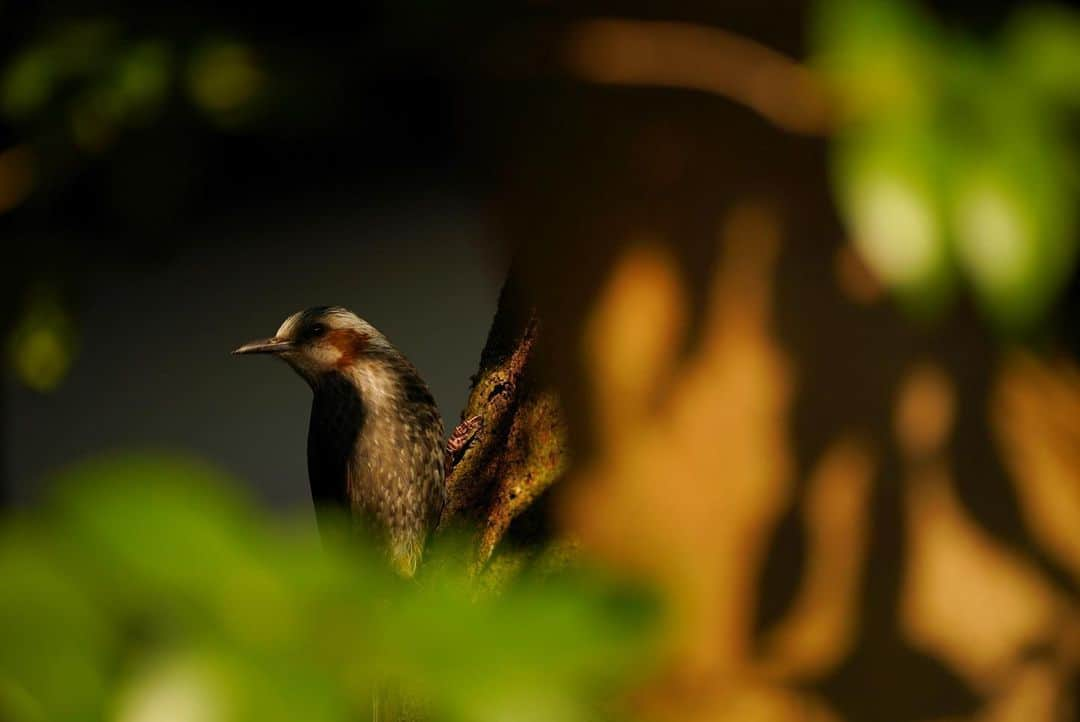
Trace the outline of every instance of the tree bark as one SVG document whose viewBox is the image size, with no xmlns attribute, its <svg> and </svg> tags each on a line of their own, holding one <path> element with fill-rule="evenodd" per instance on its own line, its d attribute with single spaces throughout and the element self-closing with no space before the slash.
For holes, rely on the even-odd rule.
<svg viewBox="0 0 1080 722">
<path fill-rule="evenodd" d="M 451 468 L 447 478 L 448 497 L 439 528 L 467 529 L 474 539 L 473 570 L 478 572 L 490 559 L 516 518 L 528 509 L 565 472 L 567 457 L 565 425 L 556 394 L 542 379 L 537 358 L 542 328 L 534 306 L 527 301 L 516 274 L 512 270 L 500 294 L 497 311 L 462 415 L 462 424 L 476 427 L 458 450 L 451 449 Z"/>
</svg>

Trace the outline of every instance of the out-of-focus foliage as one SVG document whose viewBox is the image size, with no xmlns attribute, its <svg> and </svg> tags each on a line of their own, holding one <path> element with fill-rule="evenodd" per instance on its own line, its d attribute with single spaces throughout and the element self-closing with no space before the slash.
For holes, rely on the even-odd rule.
<svg viewBox="0 0 1080 722">
<path fill-rule="evenodd" d="M 99 169 L 124 156 L 126 165 L 106 171 L 100 204 L 116 204 L 128 223 L 138 219 L 157 228 L 182 204 L 190 168 L 177 160 L 199 132 L 244 131 L 260 119 L 270 92 L 260 54 L 240 38 L 179 31 L 167 36 L 135 31 L 118 18 L 57 21 L 28 36 L 0 68 L 0 125 L 19 139 L 13 146 L 0 148 L 0 216 L 34 203 L 45 209 L 96 164 Z M 70 312 L 57 298 L 41 299 L 36 294 L 14 329 L 4 329 L 16 378 L 38 392 L 56 388 L 75 358 Z M 42 268 L 69 262 L 70 257 L 49 258 L 47 252 L 25 247 L 14 262 L 13 297 L 23 292 L 24 278 L 36 275 Z M 134 152 L 124 142 L 143 143 L 143 150 Z M 161 243 L 155 236 L 147 247 Z"/>
<path fill-rule="evenodd" d="M 54 389 L 66 376 L 75 358 L 77 347 L 75 325 L 56 288 L 48 285 L 39 285 L 30 289 L 22 311 L 8 341 L 8 355 L 19 380 L 28 387 L 42 392 Z"/>
<path fill-rule="evenodd" d="M 258 96 L 263 84 L 263 77 L 253 50 L 241 42 L 225 40 L 215 40 L 205 44 L 195 52 L 188 66 L 187 79 L 190 96 L 205 112 L 218 122 L 227 125 L 240 123 L 251 110 L 251 104 Z"/>
<path fill-rule="evenodd" d="M 1055 6 L 1022 6 L 997 38 L 984 43 L 945 29 L 907 0 L 822 0 L 812 29 L 816 65 L 828 82 L 838 106 L 834 156 L 836 193 L 858 249 L 880 278 L 912 309 L 925 314 L 941 309 L 961 280 L 970 285 L 987 316 L 1005 331 L 1021 331 L 1038 322 L 1057 297 L 1073 266 L 1077 239 L 1076 210 L 1079 201 L 1077 148 L 1067 132 L 1080 98 L 1080 14 Z"/>
<path fill-rule="evenodd" d="M 209 40 L 182 51 L 175 40 L 133 36 L 116 23 L 104 21 L 83 21 L 54 28 L 19 52 L 5 70 L 0 85 L 0 108 L 8 120 L 25 127 L 65 119 L 66 134 L 83 152 L 98 153 L 107 149 L 124 129 L 149 124 L 161 113 L 172 94 L 184 91 L 192 103 L 218 121 L 225 112 L 233 124 L 247 117 L 242 114 L 259 97 L 261 73 L 254 50 L 238 40 Z"/>
<path fill-rule="evenodd" d="M 434 720 L 567 720 L 596 718 L 602 702 L 639 670 L 650 645 L 654 606 L 642 592 L 572 573 L 557 573 L 540 580 L 523 577 L 497 595 L 476 593 L 454 561 L 455 553 L 436 554 L 416 581 L 406 582 L 389 573 L 387 565 L 360 545 L 317 539 L 307 531 L 263 518 L 219 473 L 183 459 L 147 455 L 103 459 L 72 470 L 60 480 L 57 500 L 37 515 L 3 520 L 0 542 L 0 717 L 6 720 L 113 719 L 128 722 L 166 720 L 357 720 L 371 715 L 373 690 L 397 689 Z"/>
<path fill-rule="evenodd" d="M 241 37 L 180 28 L 157 34 L 133 28 L 121 18 L 55 20 L 21 38 L 0 69 L 0 123 L 18 142 L 9 148 L 0 148 L 0 215 L 25 207 L 47 208 L 95 169 L 105 175 L 95 183 L 103 192 L 93 203 L 120 211 L 126 227 L 136 220 L 157 228 L 183 206 L 189 175 L 198 164 L 187 162 L 199 140 L 222 130 L 233 133 L 252 130 L 282 91 L 283 83 L 272 87 L 266 81 L 265 58 Z M 40 268 L 49 262 L 28 250 L 27 261 Z"/>
</svg>

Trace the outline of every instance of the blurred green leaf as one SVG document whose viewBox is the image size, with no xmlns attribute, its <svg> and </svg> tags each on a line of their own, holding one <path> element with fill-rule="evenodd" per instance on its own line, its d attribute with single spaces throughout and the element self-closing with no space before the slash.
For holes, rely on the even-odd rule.
<svg viewBox="0 0 1080 722">
<path fill-rule="evenodd" d="M 815 67 L 822 73 L 840 104 L 841 113 L 847 121 L 857 121 L 872 115 L 921 116 L 928 114 L 939 91 L 937 68 L 942 64 L 941 49 L 934 24 L 912 4 L 903 0 L 824 0 L 816 6 L 811 25 L 811 43 Z"/>
<path fill-rule="evenodd" d="M 18 379 L 27 386 L 37 391 L 46 392 L 56 388 L 68 374 L 77 352 L 76 332 L 74 323 L 56 288 L 47 284 L 37 284 L 30 289 L 22 312 L 18 317 L 8 339 L 8 357 Z"/>
<path fill-rule="evenodd" d="M 833 145 L 835 177 L 842 212 L 851 230 L 853 243 L 875 273 L 916 312 L 926 314 L 939 310 L 951 290 L 951 261 L 947 243 L 941 186 L 942 151 L 932 132 L 920 123 L 867 128 L 848 132 Z"/>
<path fill-rule="evenodd" d="M 214 658 L 191 653 L 179 654 L 144 664 L 132 681 L 121 689 L 114 704 L 116 722 L 164 722 L 168 720 L 184 720 L 188 722 L 224 722 L 237 717 L 229 702 L 229 690 L 233 683 L 215 662 Z"/>
<path fill-rule="evenodd" d="M 0 686 L 8 691 L 3 701 L 21 701 L 17 706 L 23 709 L 40 708 L 48 719 L 84 719 L 99 716 L 106 687 L 106 677 L 113 636 L 106 619 L 86 591 L 67 575 L 48 539 L 41 536 L 39 531 L 9 521 L 0 537 L 0 657 Z"/>
<path fill-rule="evenodd" d="M 2 91 L 3 109 L 6 114 L 15 117 L 24 117 L 40 110 L 51 99 L 57 79 L 57 69 L 49 52 L 42 48 L 33 48 L 18 56 L 7 69 L 3 76 Z"/>
<path fill-rule="evenodd" d="M 960 33 L 947 33 L 916 9 L 915 3 L 898 0 L 824 0 L 818 5 L 813 37 L 816 60 L 843 108 L 832 152 L 836 193 L 853 242 L 869 265 L 907 308 L 920 314 L 941 309 L 959 280 L 970 284 L 985 315 L 1005 333 L 1023 333 L 1040 324 L 1059 296 L 1075 264 L 1080 157 L 1068 130 L 1080 91 L 1080 13 L 1060 7 L 1026 7 L 1008 25 L 1001 43 L 981 42 Z"/>
<path fill-rule="evenodd" d="M 121 722 L 148 722 L 176 718 L 213 721 L 310 720 L 314 722 L 368 718 L 374 700 L 401 697 L 439 719 L 474 721 L 521 719 L 556 722 L 594 719 L 602 701 L 647 669 L 657 611 L 651 596 L 584 571 L 518 579 L 498 594 L 479 594 L 467 574 L 461 545 L 445 542 L 415 583 L 399 579 L 373 550 L 339 532 L 328 534 L 321 544 L 312 534 L 264 517 L 219 471 L 167 453 L 101 457 L 63 472 L 47 514 L 18 524 L 10 520 L 0 540 L 0 573 L 14 581 L 0 595 L 0 704 L 32 711 L 40 702 L 45 719 L 95 718 L 104 709 Z"/>
<path fill-rule="evenodd" d="M 193 54 L 188 65 L 187 80 L 189 94 L 196 105 L 219 123 L 233 125 L 244 120 L 262 91 L 265 79 L 256 55 L 252 48 L 238 40 L 209 40 Z"/>
<path fill-rule="evenodd" d="M 952 212 L 958 259 L 989 317 L 1006 331 L 1021 330 L 1041 319 L 1057 297 L 1072 270 L 1076 249 L 1076 189 L 1062 160 L 1066 150 L 1057 148 L 1053 138 L 1040 137 L 1035 131 L 1021 132 L 1014 128 L 1007 136 L 983 145 L 957 168 Z"/>
<path fill-rule="evenodd" d="M 131 115 L 145 115 L 156 109 L 163 101 L 168 90 L 171 73 L 171 53 L 164 43 L 156 41 L 145 41 L 136 44 L 127 51 L 117 64 L 115 71 L 115 90 L 124 113 Z"/>
<path fill-rule="evenodd" d="M 4 74 L 2 84 L 2 106 L 5 113 L 15 118 L 22 119 L 39 112 L 49 103 L 60 84 L 73 77 L 90 77 L 109 62 L 111 46 L 116 36 L 116 27 L 109 22 L 92 20 L 68 24 L 48 34 L 18 54 Z"/>
<path fill-rule="evenodd" d="M 1017 79 L 1024 82 L 1047 99 L 1080 108 L 1080 15 L 1074 10 L 1061 6 L 1037 4 L 1021 4 L 1015 17 L 1008 24 L 1004 42 L 1006 57 L 1016 71 Z"/>
</svg>

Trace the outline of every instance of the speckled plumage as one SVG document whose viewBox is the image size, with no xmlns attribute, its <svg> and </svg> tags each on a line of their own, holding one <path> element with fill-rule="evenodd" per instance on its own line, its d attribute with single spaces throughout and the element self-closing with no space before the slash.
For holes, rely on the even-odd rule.
<svg viewBox="0 0 1080 722">
<path fill-rule="evenodd" d="M 237 353 L 274 353 L 288 362 L 311 386 L 313 394 L 308 440 L 308 465 L 310 485 L 317 510 L 329 506 L 348 508 L 356 522 L 379 541 L 396 570 L 411 577 L 419 563 L 427 535 L 437 522 L 445 500 L 443 427 L 435 401 L 413 365 L 372 326 L 350 312 L 338 307 L 318 307 L 289 316 L 273 338 L 238 348 Z"/>
</svg>

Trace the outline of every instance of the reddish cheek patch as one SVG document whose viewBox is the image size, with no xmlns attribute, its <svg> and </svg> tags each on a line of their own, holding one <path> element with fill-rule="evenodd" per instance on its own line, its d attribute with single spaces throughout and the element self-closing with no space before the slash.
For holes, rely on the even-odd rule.
<svg viewBox="0 0 1080 722">
<path fill-rule="evenodd" d="M 366 349 L 368 341 L 367 336 L 351 329 L 336 329 L 329 332 L 326 337 L 326 341 L 340 352 L 340 356 L 336 363 L 337 367 L 341 368 L 351 365 Z"/>
</svg>

